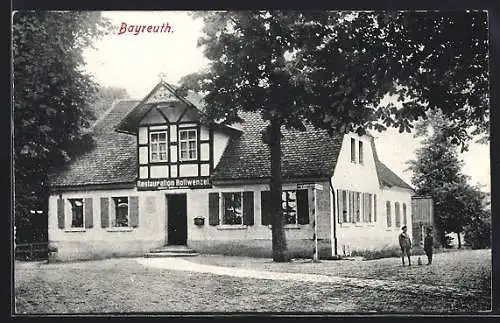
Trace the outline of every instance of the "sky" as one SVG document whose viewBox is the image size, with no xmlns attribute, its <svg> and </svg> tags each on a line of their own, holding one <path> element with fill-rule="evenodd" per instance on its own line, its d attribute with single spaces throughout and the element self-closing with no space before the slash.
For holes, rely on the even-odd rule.
<svg viewBox="0 0 500 323">
<path fill-rule="evenodd" d="M 112 33 L 95 42 L 94 49 L 88 49 L 84 55 L 86 62 L 86 69 L 101 86 L 111 86 L 125 88 L 133 99 L 143 99 L 160 79 L 160 73 L 164 74 L 163 79 L 170 83 L 177 83 L 182 76 L 198 71 L 207 65 L 208 61 L 204 56 L 202 50 L 197 47 L 197 41 L 200 36 L 203 25 L 202 20 L 195 20 L 189 16 L 187 12 L 180 11 L 109 11 L 102 14 L 111 20 L 114 29 Z M 379 159 L 404 180 L 411 185 L 411 172 L 407 170 L 407 161 L 415 158 L 415 152 L 420 146 L 421 138 L 413 138 L 413 134 L 399 134 L 397 130 L 391 128 L 382 133 L 374 132 L 375 140 Z M 471 144 L 469 151 L 459 155 L 464 161 L 463 173 L 472 177 L 469 183 L 483 185 L 484 190 L 490 191 L 490 169 L 489 144 Z M 143 25 L 163 26 L 168 24 L 170 32 L 122 32 Z"/>
</svg>

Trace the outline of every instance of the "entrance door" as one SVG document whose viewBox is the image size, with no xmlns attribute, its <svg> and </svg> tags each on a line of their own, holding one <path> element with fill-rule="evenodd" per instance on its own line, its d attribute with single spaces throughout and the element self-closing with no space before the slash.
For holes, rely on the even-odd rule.
<svg viewBox="0 0 500 323">
<path fill-rule="evenodd" d="M 166 195 L 167 205 L 167 240 L 169 245 L 186 245 L 187 241 L 187 217 L 186 194 L 170 194 Z"/>
</svg>

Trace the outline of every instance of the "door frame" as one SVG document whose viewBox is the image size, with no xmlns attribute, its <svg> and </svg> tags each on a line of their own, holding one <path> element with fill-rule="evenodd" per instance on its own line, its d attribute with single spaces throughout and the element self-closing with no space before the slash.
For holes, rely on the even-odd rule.
<svg viewBox="0 0 500 323">
<path fill-rule="evenodd" d="M 187 193 L 166 193 L 165 196 L 165 225 L 166 234 L 165 241 L 165 245 L 187 245 L 188 232 L 187 213 Z M 172 228 L 171 224 L 175 225 L 179 222 L 170 222 L 169 201 L 173 201 L 168 197 L 173 197 L 177 198 L 181 196 L 185 197 L 184 198 L 184 204 L 185 202 L 184 209 L 185 211 L 183 216 L 185 225 L 184 226 L 182 241 L 178 243 L 178 241 L 174 242 L 171 240 L 172 238 L 171 232 Z"/>
</svg>

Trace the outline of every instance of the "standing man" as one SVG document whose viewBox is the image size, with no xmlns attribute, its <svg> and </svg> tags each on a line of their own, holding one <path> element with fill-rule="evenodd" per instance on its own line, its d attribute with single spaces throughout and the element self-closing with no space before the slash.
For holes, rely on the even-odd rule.
<svg viewBox="0 0 500 323">
<path fill-rule="evenodd" d="M 426 265 L 430 265 L 432 263 L 433 247 L 433 242 L 432 229 L 428 228 L 427 230 L 427 234 L 424 240 L 424 250 L 426 254 L 428 259 L 428 264 Z"/>
<path fill-rule="evenodd" d="M 408 258 L 408 262 L 410 267 L 411 265 L 410 251 L 411 247 L 411 240 L 408 234 L 407 233 L 407 226 L 403 226 L 402 229 L 402 234 L 401 232 L 398 238 L 399 238 L 399 244 L 401 248 L 402 254 L 402 261 L 403 267 L 405 264 L 405 259 L 404 261 L 405 253 Z"/>
</svg>

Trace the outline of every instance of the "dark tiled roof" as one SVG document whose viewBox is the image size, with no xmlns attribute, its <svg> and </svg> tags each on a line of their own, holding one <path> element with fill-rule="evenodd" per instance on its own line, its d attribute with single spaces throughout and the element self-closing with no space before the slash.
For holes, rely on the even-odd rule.
<svg viewBox="0 0 500 323">
<path fill-rule="evenodd" d="M 49 175 L 49 182 L 52 187 L 75 186 L 84 185 L 132 182 L 136 180 L 137 172 L 136 168 L 137 160 L 136 137 L 132 135 L 119 133 L 114 130 L 115 126 L 123 119 L 124 115 L 133 109 L 139 101 L 131 100 L 123 100 L 118 102 L 105 114 L 103 118 L 99 119 L 93 127 L 94 144 L 91 148 L 59 170 Z"/>
<path fill-rule="evenodd" d="M 129 134 L 120 133 L 114 130 L 134 109 L 141 102 L 133 100 L 123 100 L 116 103 L 92 128 L 94 139 L 94 146 L 61 169 L 49 175 L 49 182 L 52 187 L 76 186 L 98 184 L 128 183 L 137 180 L 137 155 L 136 136 Z M 331 137 L 325 131 L 313 129 L 309 126 L 307 131 L 301 132 L 284 130 L 282 142 L 282 175 L 284 179 L 328 177 L 332 176 L 341 147 L 343 136 L 339 135 Z M 266 124 L 257 113 L 241 113 L 242 118 L 246 121 L 241 124 L 242 132 L 235 132 L 213 174 L 213 180 L 256 179 L 270 178 L 270 156 L 267 146 L 262 142 L 261 131 L 265 128 Z M 374 154 L 379 181 L 381 185 L 412 188 L 407 184 L 379 160 L 374 149 Z"/>
<path fill-rule="evenodd" d="M 384 164 L 377 158 L 376 157 L 375 162 L 376 168 L 379 181 L 382 185 L 390 187 L 394 186 L 408 189 L 412 190 L 414 189 L 392 171 Z"/>
<path fill-rule="evenodd" d="M 387 186 L 389 187 L 394 186 L 408 189 L 413 190 L 413 188 L 409 185 L 379 160 L 377 150 L 374 142 L 373 137 L 370 133 L 370 137 L 372 137 L 371 144 L 375 162 L 376 169 L 380 186 Z"/>
<path fill-rule="evenodd" d="M 307 131 L 303 132 L 283 130 L 282 149 L 282 175 L 284 179 L 291 178 L 329 177 L 333 172 L 341 146 L 343 136 L 329 137 L 326 131 L 316 130 L 308 127 Z M 265 128 L 266 124 L 257 113 L 241 113 L 241 117 L 245 121 L 241 123 L 242 131 L 240 136 L 232 138 L 213 174 L 213 180 L 252 179 L 270 178 L 270 153 L 268 147 L 263 143 L 261 132 Z"/>
</svg>

